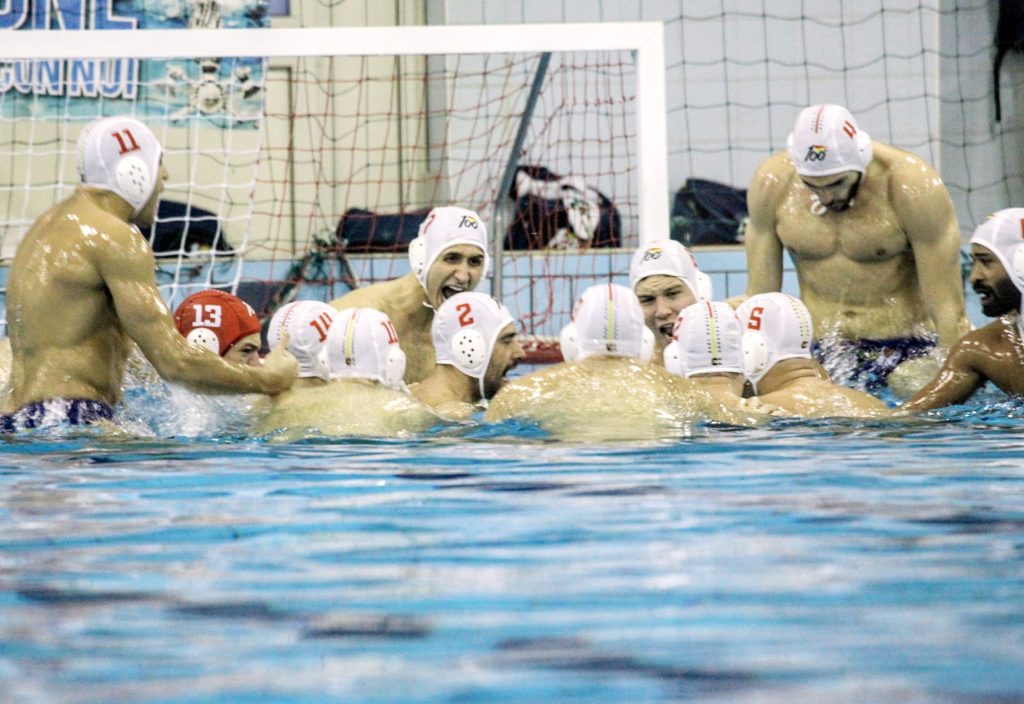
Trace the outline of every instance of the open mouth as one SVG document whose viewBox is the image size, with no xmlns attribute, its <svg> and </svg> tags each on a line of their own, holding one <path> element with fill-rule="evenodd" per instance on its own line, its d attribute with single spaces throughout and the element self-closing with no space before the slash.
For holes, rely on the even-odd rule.
<svg viewBox="0 0 1024 704">
<path fill-rule="evenodd" d="M 658 329 L 662 336 L 667 339 L 671 339 L 674 327 L 674 323 L 666 323 L 668 324 L 660 325 Z"/>
<path fill-rule="evenodd" d="M 981 303 L 985 304 L 993 300 L 992 290 L 985 287 L 975 287 L 974 290 L 978 296 Z"/>
<path fill-rule="evenodd" d="M 465 289 L 461 287 L 455 286 L 442 286 L 441 293 L 442 301 L 452 297 L 453 296 L 464 291 Z"/>
</svg>

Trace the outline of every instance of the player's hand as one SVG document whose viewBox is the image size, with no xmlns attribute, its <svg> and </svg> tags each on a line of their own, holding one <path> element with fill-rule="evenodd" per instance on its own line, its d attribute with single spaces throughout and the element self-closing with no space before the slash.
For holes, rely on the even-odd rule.
<svg viewBox="0 0 1024 704">
<path fill-rule="evenodd" d="M 287 349 L 290 339 L 288 331 L 282 331 L 281 338 L 278 343 L 263 360 L 262 370 L 269 383 L 266 393 L 273 394 L 279 393 L 288 389 L 298 376 L 299 364 L 297 360 Z"/>
</svg>

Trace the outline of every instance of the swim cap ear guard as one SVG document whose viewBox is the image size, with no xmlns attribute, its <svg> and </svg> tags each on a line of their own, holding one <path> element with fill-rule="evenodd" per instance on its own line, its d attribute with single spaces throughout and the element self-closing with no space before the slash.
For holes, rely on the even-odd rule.
<svg viewBox="0 0 1024 704">
<path fill-rule="evenodd" d="M 862 174 L 866 171 L 873 157 L 873 145 L 869 134 L 865 131 L 859 130 L 857 134 L 858 152 L 862 169 Z"/>
<path fill-rule="evenodd" d="M 674 375 L 685 376 L 686 372 L 684 362 L 680 348 L 680 344 L 678 340 L 674 340 L 666 346 L 663 353 L 663 359 L 666 370 Z"/>
<path fill-rule="evenodd" d="M 1024 292 L 1024 243 L 1016 247 L 1011 258 L 1011 267 L 1012 271 L 1008 272 L 1010 274 L 1012 281 L 1020 291 Z"/>
<path fill-rule="evenodd" d="M 766 373 L 769 359 L 768 346 L 765 339 L 760 333 L 745 331 L 742 336 L 743 369 L 744 375 L 751 383 L 756 394 L 757 384 Z"/>
<path fill-rule="evenodd" d="M 189 342 L 195 344 L 219 355 L 220 353 L 220 342 L 219 338 L 215 332 L 208 328 L 201 328 L 197 327 L 192 329 L 187 335 L 186 338 Z"/>
<path fill-rule="evenodd" d="M 418 280 L 423 280 L 423 271 L 425 263 L 425 243 L 424 238 L 420 235 L 415 238 L 409 243 L 408 250 L 408 259 L 411 270 Z"/>
<path fill-rule="evenodd" d="M 697 288 L 697 296 L 698 300 L 702 299 L 707 300 L 713 300 L 713 283 L 710 276 L 704 272 L 697 270 L 695 273 Z"/>
<path fill-rule="evenodd" d="M 452 358 L 460 369 L 470 376 L 477 377 L 482 377 L 488 360 L 488 346 L 482 334 L 473 328 L 460 329 L 453 337 L 450 344 Z"/>
<path fill-rule="evenodd" d="M 404 387 L 404 377 L 407 364 L 407 359 L 405 354 L 398 344 L 388 345 L 388 353 L 385 361 L 384 376 L 383 381 L 386 386 L 393 389 L 399 390 Z"/>
<path fill-rule="evenodd" d="M 152 190 L 152 178 L 145 163 L 141 158 L 134 156 L 121 157 L 117 165 L 115 178 L 119 194 L 124 196 L 128 202 L 134 204 L 140 202 L 144 204 L 147 200 Z"/>
<path fill-rule="evenodd" d="M 642 332 L 641 347 L 639 359 L 643 363 L 650 362 L 653 357 L 655 346 L 655 337 L 653 332 L 648 328 L 645 325 Z"/>
<path fill-rule="evenodd" d="M 577 343 L 577 333 L 575 324 L 570 322 L 561 329 L 559 338 L 560 342 L 560 350 L 564 360 L 567 362 L 576 360 L 579 356 L 579 351 Z"/>
</svg>

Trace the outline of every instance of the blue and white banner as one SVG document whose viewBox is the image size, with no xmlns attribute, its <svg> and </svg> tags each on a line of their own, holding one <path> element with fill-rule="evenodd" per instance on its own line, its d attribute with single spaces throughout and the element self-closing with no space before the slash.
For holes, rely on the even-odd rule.
<svg viewBox="0 0 1024 704">
<path fill-rule="evenodd" d="M 197 117 L 210 126 L 255 126 L 262 107 L 265 63 L 262 58 L 187 58 L 167 60 L 105 59 L 0 60 L 0 118 L 74 118 L 127 112 L 123 101 L 132 102 L 131 112 L 153 118 L 162 117 L 173 123 Z M 88 29 L 106 30 L 111 32 L 179 28 L 255 28 L 269 26 L 268 0 L 0 0 L 0 42 L 4 31 L 60 31 L 65 33 Z"/>
</svg>

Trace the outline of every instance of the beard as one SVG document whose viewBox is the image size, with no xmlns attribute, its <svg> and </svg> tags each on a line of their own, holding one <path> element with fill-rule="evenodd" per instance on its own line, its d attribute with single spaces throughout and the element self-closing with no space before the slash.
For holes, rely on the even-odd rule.
<svg viewBox="0 0 1024 704">
<path fill-rule="evenodd" d="M 831 212 L 839 213 L 849 209 L 853 204 L 860 187 L 863 180 L 863 174 L 860 174 L 856 182 L 852 185 L 846 198 L 840 202 L 834 203 L 828 207 Z"/>
<path fill-rule="evenodd" d="M 1005 286 L 1001 285 L 994 288 L 980 284 L 973 287 L 974 291 L 980 296 L 984 296 L 987 300 L 981 300 L 982 312 L 989 317 L 998 317 L 1012 311 L 1020 311 L 1021 293 L 1013 283 L 1006 282 Z"/>
</svg>

